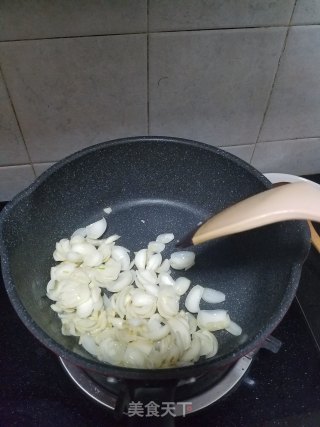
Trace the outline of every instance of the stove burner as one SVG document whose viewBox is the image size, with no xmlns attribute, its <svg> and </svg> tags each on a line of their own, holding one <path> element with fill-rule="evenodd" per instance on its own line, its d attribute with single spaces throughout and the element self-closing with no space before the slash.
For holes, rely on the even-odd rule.
<svg viewBox="0 0 320 427">
<path fill-rule="evenodd" d="M 208 384 L 193 396 L 191 387 L 198 382 L 203 382 L 202 377 L 198 378 L 193 377 L 179 382 L 177 389 L 182 388 L 189 388 L 188 401 L 192 402 L 192 409 L 187 413 L 193 413 L 204 409 L 228 394 L 237 386 L 248 370 L 252 362 L 255 353 L 253 352 L 241 358 L 216 382 L 212 386 L 208 388 Z M 104 378 L 105 386 L 100 383 L 102 382 L 95 379 L 85 371 L 60 358 L 61 364 L 69 376 L 80 389 L 91 398 L 111 411 L 115 410 L 118 398 L 117 393 L 117 385 L 119 382 L 116 378 L 110 377 Z M 183 416 L 183 410 L 181 405 L 176 404 L 176 416 Z M 205 379 L 204 383 L 208 382 Z"/>
</svg>

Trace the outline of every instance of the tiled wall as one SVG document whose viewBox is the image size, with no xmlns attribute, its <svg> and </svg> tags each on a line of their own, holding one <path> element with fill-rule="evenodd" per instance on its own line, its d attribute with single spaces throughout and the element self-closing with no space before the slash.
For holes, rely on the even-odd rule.
<svg viewBox="0 0 320 427">
<path fill-rule="evenodd" d="M 167 135 L 191 138 L 224 148 L 241 157 L 263 171 L 303 174 L 320 172 L 320 0 L 67 0 L 28 0 L 1 0 L 0 8 L 0 200 L 7 200 L 27 185 L 52 163 L 81 148 L 117 137 L 143 135 Z"/>
</svg>

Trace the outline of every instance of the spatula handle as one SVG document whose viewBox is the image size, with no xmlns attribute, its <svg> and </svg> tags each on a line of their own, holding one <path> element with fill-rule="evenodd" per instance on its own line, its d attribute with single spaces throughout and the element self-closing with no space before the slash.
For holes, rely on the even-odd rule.
<svg viewBox="0 0 320 427">
<path fill-rule="evenodd" d="M 237 233 L 256 228 L 273 223 L 289 220 L 308 220 L 320 222 L 320 189 L 308 183 L 302 182 L 298 182 L 270 189 L 246 199 L 224 210 L 211 218 L 198 229 L 193 236 L 192 240 L 193 244 L 199 244 L 213 239 L 219 237 Z"/>
</svg>

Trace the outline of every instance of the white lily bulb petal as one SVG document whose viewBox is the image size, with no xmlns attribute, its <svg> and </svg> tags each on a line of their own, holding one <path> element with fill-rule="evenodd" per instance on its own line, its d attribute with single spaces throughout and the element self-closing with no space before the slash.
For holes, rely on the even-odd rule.
<svg viewBox="0 0 320 427">
<path fill-rule="evenodd" d="M 145 283 L 143 286 L 143 290 L 144 288 L 146 292 L 157 297 L 159 292 L 159 286 L 155 284 L 151 283 Z"/>
<path fill-rule="evenodd" d="M 76 312 L 79 317 L 82 318 L 86 318 L 90 316 L 93 310 L 94 306 L 94 304 L 92 298 L 89 298 L 87 301 L 77 306 Z"/>
<path fill-rule="evenodd" d="M 81 268 L 82 269 L 78 268 L 71 273 L 70 278 L 71 279 L 77 281 L 78 283 L 82 283 L 88 286 L 91 280 L 89 276 L 85 270 Z"/>
<path fill-rule="evenodd" d="M 133 305 L 138 306 L 144 306 L 153 304 L 155 301 L 155 296 L 151 295 L 144 291 L 139 289 L 136 289 L 132 294 L 132 301 Z"/>
<path fill-rule="evenodd" d="M 122 272 L 121 272 L 116 280 L 108 282 L 105 283 L 103 287 L 105 287 L 108 291 L 113 292 L 119 292 L 123 289 L 132 284 L 133 280 L 133 275 L 131 271 L 124 271 Z"/>
<path fill-rule="evenodd" d="M 140 289 L 135 289 L 131 295 L 132 299 L 132 303 L 126 306 L 126 310 L 125 314 L 127 319 L 132 318 L 140 317 L 146 319 L 151 317 L 155 313 L 156 307 L 156 297 L 148 294 L 144 291 Z M 138 292 L 142 292 L 142 294 L 137 294 Z M 135 304 L 133 302 L 133 298 L 134 300 Z"/>
<path fill-rule="evenodd" d="M 143 368 L 145 364 L 146 356 L 143 352 L 133 346 L 129 343 L 123 357 L 123 362 L 125 367 Z"/>
<path fill-rule="evenodd" d="M 105 243 L 108 244 L 114 243 L 114 242 L 120 238 L 120 235 L 115 234 L 113 235 L 112 235 L 105 239 Z"/>
<path fill-rule="evenodd" d="M 214 331 L 223 329 L 227 328 L 230 324 L 230 318 L 226 310 L 219 309 L 221 310 L 200 310 L 197 317 L 197 321 L 199 328 L 208 330 L 209 331 Z"/>
<path fill-rule="evenodd" d="M 101 265 L 103 260 L 103 254 L 96 249 L 94 249 L 96 250 L 84 256 L 83 262 L 84 264 L 85 265 L 89 267 L 97 267 Z"/>
<path fill-rule="evenodd" d="M 61 239 L 60 241 L 56 243 L 56 249 L 53 254 L 53 258 L 57 261 L 62 261 L 66 260 L 67 253 L 69 252 L 71 248 L 70 241 L 67 239 Z"/>
<path fill-rule="evenodd" d="M 168 324 L 166 324 L 162 325 L 160 321 L 155 318 L 151 318 L 148 322 L 148 332 L 147 337 L 153 341 L 157 341 L 162 339 L 169 334 L 170 330 Z"/>
<path fill-rule="evenodd" d="M 158 268 L 156 271 L 158 274 L 163 273 L 169 272 L 170 268 L 170 263 L 169 259 L 165 259 L 162 263 Z"/>
<path fill-rule="evenodd" d="M 138 327 L 144 324 L 144 323 L 143 319 L 135 318 L 130 318 L 132 319 L 128 319 L 127 321 L 129 325 L 134 327 Z"/>
<path fill-rule="evenodd" d="M 197 318 L 196 320 L 195 316 L 188 312 L 185 313 L 188 320 L 189 326 L 190 334 L 194 334 L 192 333 L 196 332 L 198 326 L 197 323 Z"/>
<path fill-rule="evenodd" d="M 174 280 L 169 273 L 160 273 L 158 277 L 159 281 L 159 285 L 162 286 L 162 285 L 169 286 L 174 286 L 175 282 Z"/>
<path fill-rule="evenodd" d="M 167 321 L 170 328 L 175 335 L 176 336 L 176 340 L 178 340 L 182 350 L 183 351 L 187 350 L 190 346 L 191 342 L 191 338 L 190 333 L 188 319 L 184 317 L 178 316 L 170 318 Z"/>
<path fill-rule="evenodd" d="M 95 246 L 89 243 L 85 242 L 81 243 L 76 243 L 71 245 L 71 250 L 85 256 L 86 255 L 96 251 L 96 250 Z"/>
<path fill-rule="evenodd" d="M 242 328 L 236 323 L 231 320 L 229 326 L 228 326 L 225 328 L 228 332 L 232 334 L 232 335 L 239 336 L 242 334 Z"/>
<path fill-rule="evenodd" d="M 195 253 L 190 251 L 178 251 L 180 252 L 175 252 L 171 254 L 170 261 L 171 267 L 177 270 L 186 270 L 190 268 L 194 265 L 195 261 Z"/>
<path fill-rule="evenodd" d="M 77 263 L 81 263 L 83 261 L 83 257 L 82 255 L 78 253 L 73 251 L 69 251 L 66 255 L 66 259 L 71 262 Z"/>
<path fill-rule="evenodd" d="M 207 354 L 211 354 L 215 351 L 216 353 L 218 349 L 218 345 L 216 337 L 210 332 L 206 330 L 199 330 L 194 333 L 194 337 L 195 336 L 199 337 L 201 345 L 200 350 L 200 356 L 206 356 Z"/>
<path fill-rule="evenodd" d="M 204 289 L 201 285 L 195 285 L 189 292 L 187 296 L 185 301 L 185 305 L 188 311 L 192 313 L 196 313 L 199 311 L 200 301 L 201 300 Z"/>
<path fill-rule="evenodd" d="M 105 242 L 98 248 L 99 252 L 101 252 L 103 256 L 103 260 L 104 262 L 108 260 L 111 257 L 112 247 L 111 245 Z"/>
<path fill-rule="evenodd" d="M 121 270 L 121 266 L 120 262 L 118 262 L 110 258 L 106 263 L 97 268 L 94 272 L 94 277 L 99 283 L 104 284 L 112 280 L 116 280 L 118 277 Z"/>
<path fill-rule="evenodd" d="M 65 251 L 66 252 L 70 250 L 70 242 L 69 240 L 64 238 L 65 239 L 62 239 L 58 242 L 56 244 L 56 249 L 61 251 Z"/>
<path fill-rule="evenodd" d="M 194 334 L 191 344 L 190 348 L 187 349 L 181 357 L 181 361 L 186 362 L 195 362 L 199 360 L 200 354 L 201 345 L 200 338 Z"/>
<path fill-rule="evenodd" d="M 124 325 L 124 320 L 118 317 L 115 317 L 111 319 L 111 322 L 112 326 L 118 329 L 122 329 Z"/>
<path fill-rule="evenodd" d="M 140 270 L 136 272 L 136 277 L 137 279 L 142 285 L 143 286 L 150 284 L 155 285 L 158 283 L 158 278 L 155 272 L 150 270 Z"/>
<path fill-rule="evenodd" d="M 65 261 L 56 266 L 51 268 L 51 279 L 56 280 L 61 280 L 70 276 L 72 273 L 77 267 L 78 266 L 74 263 L 69 262 Z"/>
<path fill-rule="evenodd" d="M 161 316 L 167 319 L 174 316 L 178 314 L 179 310 L 179 298 L 176 294 L 172 286 L 161 286 L 159 289 L 157 304 L 158 311 Z"/>
<path fill-rule="evenodd" d="M 80 336 L 79 343 L 83 346 L 86 351 L 94 356 L 98 355 L 97 354 L 97 346 L 92 336 L 87 334 L 83 334 L 85 335 Z"/>
<path fill-rule="evenodd" d="M 204 288 L 203 294 L 202 295 L 202 299 L 207 302 L 210 303 L 220 303 L 224 301 L 225 301 L 225 295 L 223 292 L 219 291 L 209 288 Z"/>
<path fill-rule="evenodd" d="M 162 257 L 160 253 L 154 253 L 149 259 L 147 263 L 146 268 L 148 270 L 153 270 L 153 271 L 157 270 L 160 266 L 162 262 Z"/>
<path fill-rule="evenodd" d="M 62 306 L 66 308 L 74 308 L 83 303 L 87 301 L 90 297 L 90 291 L 88 286 L 83 284 L 78 283 L 67 279 L 62 283 L 62 291 L 59 300 Z"/>
<path fill-rule="evenodd" d="M 112 295 L 110 299 L 111 304 L 111 308 L 122 318 L 127 315 L 127 309 L 128 307 L 131 303 L 131 292 L 133 291 L 134 287 L 131 285 L 119 292 Z M 133 317 L 138 317 L 136 316 L 130 316 Z"/>
<path fill-rule="evenodd" d="M 161 243 L 166 244 L 170 243 L 173 239 L 174 241 L 174 234 L 172 233 L 165 233 L 157 236 L 156 241 L 157 242 Z"/>
<path fill-rule="evenodd" d="M 88 238 L 87 236 L 86 241 L 88 243 L 89 243 L 98 248 L 99 247 L 104 243 L 104 239 L 98 239 Z"/>
<path fill-rule="evenodd" d="M 103 301 L 100 287 L 96 286 L 91 287 L 93 286 L 92 282 L 89 286 L 91 290 L 91 298 L 93 302 L 94 311 L 95 310 L 101 310 L 103 307 Z"/>
<path fill-rule="evenodd" d="M 174 286 L 174 288 L 177 295 L 181 296 L 187 292 L 190 286 L 191 282 L 188 278 L 184 277 L 180 277 L 175 281 Z"/>
<path fill-rule="evenodd" d="M 205 357 L 208 358 L 215 356 L 217 354 L 219 347 L 217 338 L 212 334 L 213 339 L 212 344 L 213 344 L 213 348 L 211 352 L 205 354 Z M 204 330 L 203 332 L 205 332 Z"/>
<path fill-rule="evenodd" d="M 140 341 L 131 342 L 130 344 L 131 348 L 136 348 L 147 356 L 150 354 L 153 348 L 153 344 L 149 341 L 145 340 L 138 340 Z"/>
<path fill-rule="evenodd" d="M 130 264 L 130 258 L 128 254 L 128 250 L 125 248 L 121 246 L 113 246 L 112 248 L 111 255 L 114 260 L 120 262 L 121 266 L 121 270 L 129 270 Z"/>
<path fill-rule="evenodd" d="M 77 236 L 79 236 L 84 238 L 88 235 L 87 234 L 86 228 L 80 228 L 76 230 L 75 230 L 71 237 L 73 238 Z"/>
<path fill-rule="evenodd" d="M 97 352 L 97 356 L 99 360 L 113 364 L 119 365 L 119 361 L 122 361 L 126 348 L 127 344 L 118 341 L 110 337 L 100 343 Z"/>
<path fill-rule="evenodd" d="M 87 235 L 88 238 L 97 239 L 103 235 L 106 230 L 107 226 L 107 223 L 105 218 L 102 218 L 102 219 L 91 224 L 86 227 L 86 231 Z"/>
<path fill-rule="evenodd" d="M 84 243 L 85 242 L 85 238 L 79 235 L 74 235 L 76 236 L 71 237 L 70 242 L 71 245 L 80 243 Z"/>
<path fill-rule="evenodd" d="M 66 259 L 66 254 L 64 253 L 58 252 L 60 251 L 55 250 L 53 253 L 53 258 L 54 260 L 59 262 L 60 261 L 65 261 Z"/>
<path fill-rule="evenodd" d="M 152 253 L 158 253 L 162 252 L 165 248 L 165 245 L 162 243 L 154 241 L 151 241 L 148 245 L 148 251 Z"/>
<path fill-rule="evenodd" d="M 147 258 L 147 249 L 140 249 L 135 255 L 135 264 L 137 268 L 143 270 L 146 268 Z"/>
</svg>

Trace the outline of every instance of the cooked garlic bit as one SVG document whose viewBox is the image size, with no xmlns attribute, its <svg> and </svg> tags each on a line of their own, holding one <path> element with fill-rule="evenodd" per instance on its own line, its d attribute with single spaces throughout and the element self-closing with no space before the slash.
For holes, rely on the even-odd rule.
<svg viewBox="0 0 320 427">
<path fill-rule="evenodd" d="M 225 296 L 222 292 L 196 285 L 192 286 L 190 279 L 186 277 L 177 277 L 171 272 L 170 267 L 176 270 L 187 270 L 195 263 L 195 253 L 188 251 L 173 252 L 169 259 L 163 259 L 162 253 L 175 236 L 171 233 L 164 233 L 159 235 L 144 248 L 137 251 L 134 256 L 130 258 L 130 250 L 115 243 L 121 237 L 115 234 L 103 239 L 101 237 L 107 229 L 107 221 L 103 218 L 98 221 L 74 232 L 70 239 L 61 239 L 56 245 L 53 257 L 59 264 L 51 268 L 50 280 L 47 286 L 47 296 L 54 302 L 51 306 L 61 321 L 62 334 L 79 337 L 79 342 L 85 350 L 103 362 L 131 368 L 163 368 L 185 366 L 195 363 L 202 357 L 211 358 L 218 352 L 218 341 L 212 331 L 223 329 L 236 336 L 242 333 L 241 327 L 231 320 L 226 310 L 200 310 L 201 298 L 208 303 L 216 304 L 225 301 Z M 186 311 L 181 309 L 180 297 L 188 292 L 185 302 Z M 105 213 L 110 213 L 112 208 L 104 208 Z"/>
</svg>

